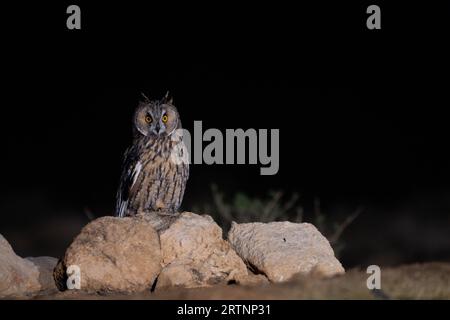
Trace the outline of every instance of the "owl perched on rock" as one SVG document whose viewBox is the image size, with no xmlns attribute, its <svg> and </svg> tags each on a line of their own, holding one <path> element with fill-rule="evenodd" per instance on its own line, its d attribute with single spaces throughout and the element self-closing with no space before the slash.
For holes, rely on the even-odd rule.
<svg viewBox="0 0 450 320">
<path fill-rule="evenodd" d="M 162 100 L 152 101 L 145 97 L 145 101 L 139 103 L 134 115 L 133 124 L 134 138 L 133 143 L 125 152 L 120 185 L 117 193 L 116 216 L 122 217 L 140 214 L 169 215 L 177 213 L 182 201 L 189 172 L 189 166 L 187 162 L 172 160 L 174 149 L 181 141 L 174 136 L 179 133 L 182 127 L 178 112 L 172 101 L 167 94 Z"/>
</svg>

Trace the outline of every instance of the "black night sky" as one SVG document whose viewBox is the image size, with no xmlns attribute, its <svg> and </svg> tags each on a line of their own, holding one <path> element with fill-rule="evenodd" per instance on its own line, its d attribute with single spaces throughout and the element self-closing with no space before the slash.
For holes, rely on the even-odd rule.
<svg viewBox="0 0 450 320">
<path fill-rule="evenodd" d="M 276 176 L 259 176 L 259 165 L 192 165 L 183 207 L 188 210 L 192 205 L 210 197 L 210 184 L 215 183 L 228 194 L 242 191 L 254 196 L 264 196 L 271 189 L 299 193 L 306 209 L 311 208 L 314 198 L 319 197 L 326 212 L 339 218 L 361 205 L 366 209 L 344 233 L 343 264 L 351 266 L 367 263 L 392 264 L 450 259 L 450 217 L 449 88 L 448 7 L 428 9 L 411 6 L 387 4 L 383 7 L 382 30 L 369 31 L 365 26 L 365 5 L 328 5 L 276 8 L 269 6 L 246 8 L 239 7 L 167 8 L 125 4 L 92 5 L 82 1 L 82 30 L 69 32 L 65 26 L 67 4 L 35 4 L 23 9 L 11 7 L 3 29 L 2 89 L 2 175 L 0 206 L 1 216 L 0 231 L 22 256 L 45 255 L 58 256 L 88 220 L 86 211 L 95 216 L 112 215 L 123 152 L 131 141 L 131 116 L 143 92 L 151 98 L 160 98 L 169 89 L 179 110 L 184 127 L 191 130 L 194 120 L 203 120 L 203 128 L 276 128 L 280 129 L 280 169 Z"/>
</svg>

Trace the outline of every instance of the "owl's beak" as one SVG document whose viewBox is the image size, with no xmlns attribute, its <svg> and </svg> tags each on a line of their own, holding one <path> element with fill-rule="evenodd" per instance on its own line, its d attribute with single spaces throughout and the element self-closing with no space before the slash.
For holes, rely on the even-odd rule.
<svg viewBox="0 0 450 320">
<path fill-rule="evenodd" d="M 158 122 L 155 126 L 155 130 L 154 132 L 155 132 L 157 136 L 160 136 L 164 131 L 164 130 Z"/>
</svg>

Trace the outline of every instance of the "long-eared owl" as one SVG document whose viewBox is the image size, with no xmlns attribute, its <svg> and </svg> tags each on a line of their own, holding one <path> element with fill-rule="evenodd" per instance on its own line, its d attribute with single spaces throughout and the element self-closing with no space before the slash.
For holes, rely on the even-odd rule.
<svg viewBox="0 0 450 320">
<path fill-rule="evenodd" d="M 162 100 L 151 101 L 147 98 L 139 104 L 134 114 L 133 124 L 134 142 L 125 152 L 121 178 L 117 194 L 116 217 L 132 216 L 141 213 L 153 212 L 176 213 L 180 206 L 182 201 L 189 172 L 189 164 L 184 161 L 174 161 L 171 157 L 179 140 L 173 137 L 182 127 L 178 111 L 167 94 Z"/>
</svg>

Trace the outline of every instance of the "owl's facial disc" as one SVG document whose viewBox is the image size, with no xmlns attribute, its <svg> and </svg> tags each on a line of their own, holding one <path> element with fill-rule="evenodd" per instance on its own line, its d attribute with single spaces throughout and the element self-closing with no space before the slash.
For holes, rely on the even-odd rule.
<svg viewBox="0 0 450 320">
<path fill-rule="evenodd" d="M 151 134 L 155 135 L 160 136 L 164 134 L 166 130 L 165 124 L 162 120 L 162 117 L 160 117 L 150 129 L 151 129 Z"/>
<path fill-rule="evenodd" d="M 157 103 L 142 103 L 138 108 L 135 115 L 135 126 L 139 133 L 145 136 L 153 136 L 157 137 L 166 136 L 170 136 L 178 126 L 178 113 L 176 109 L 173 105 L 166 103 L 160 103 L 162 104 Z"/>
<path fill-rule="evenodd" d="M 136 128 L 142 135 L 147 136 L 151 133 L 151 129 L 154 125 L 155 121 L 155 118 L 153 114 L 150 109 L 147 108 L 147 106 L 143 105 L 137 109 L 135 116 L 135 126 Z"/>
<path fill-rule="evenodd" d="M 163 104 L 162 106 L 162 110 L 160 120 L 162 127 L 163 125 L 165 129 L 164 131 L 166 135 L 170 136 L 178 126 L 178 114 L 175 108 L 171 105 L 167 104 Z"/>
</svg>

